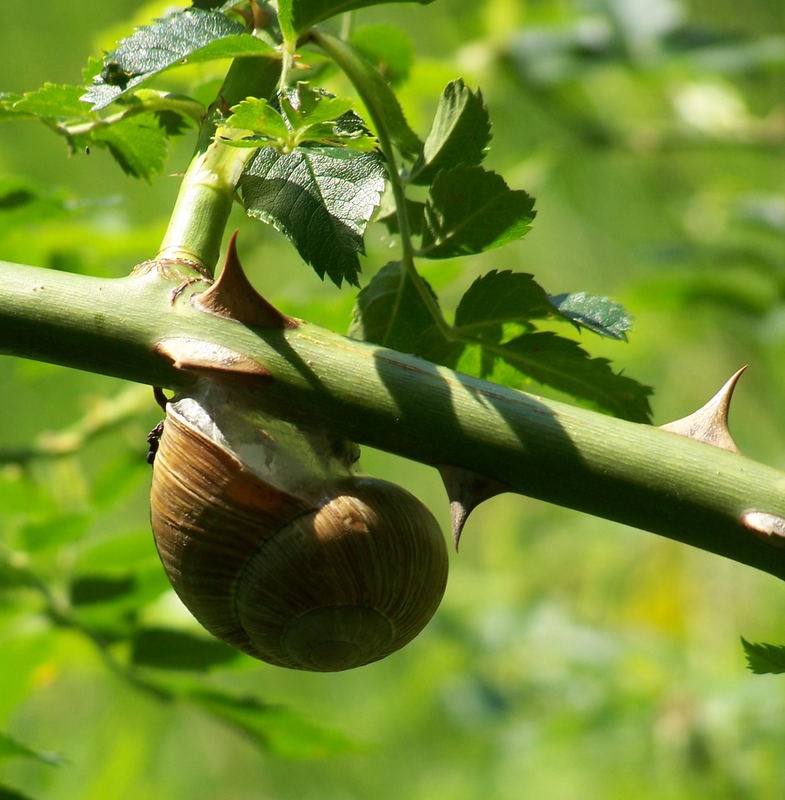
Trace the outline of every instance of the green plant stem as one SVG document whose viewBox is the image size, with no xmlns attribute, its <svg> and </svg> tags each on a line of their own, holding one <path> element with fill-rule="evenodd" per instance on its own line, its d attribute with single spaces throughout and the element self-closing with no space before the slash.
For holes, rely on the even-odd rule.
<svg viewBox="0 0 785 800">
<path fill-rule="evenodd" d="M 202 125 L 195 154 L 186 172 L 166 231 L 157 255 L 159 259 L 185 261 L 195 265 L 204 273 L 211 275 L 218 257 L 221 241 L 233 203 L 235 187 L 246 164 L 255 150 L 230 147 L 214 138 L 228 109 L 250 95 L 268 97 L 273 93 L 281 70 L 281 63 L 278 58 L 237 58 L 230 68 L 221 90 Z"/>
<path fill-rule="evenodd" d="M 401 280 L 409 279 L 443 336 L 449 340 L 453 338 L 453 329 L 445 320 L 432 295 L 415 267 L 411 230 L 406 203 L 405 188 L 399 172 L 391 135 L 385 121 L 385 115 L 379 107 L 379 101 L 372 87 L 368 84 L 365 65 L 359 62 L 356 52 L 341 39 L 320 29 L 311 31 L 312 40 L 319 44 L 344 72 L 353 84 L 368 110 L 386 163 L 389 180 L 395 202 L 401 245 L 401 262 L 404 268 Z M 398 309 L 393 310 L 393 320 Z M 398 292 L 399 300 L 403 293 Z"/>
<path fill-rule="evenodd" d="M 351 340 L 305 322 L 292 330 L 256 329 L 200 310 L 189 302 L 189 293 L 203 288 L 194 283 L 171 302 L 171 283 L 150 274 L 110 281 L 0 261 L 0 340 L 2 352 L 185 391 L 203 371 L 177 368 L 159 351 L 162 342 L 227 348 L 218 356 L 216 376 L 245 381 L 260 404 L 300 422 L 322 425 L 350 439 L 429 464 L 459 466 L 504 483 L 513 491 L 642 528 L 728 557 L 785 579 L 785 550 L 777 546 L 781 537 L 759 538 L 741 522 L 744 514 L 752 509 L 785 518 L 785 474 L 744 457 L 644 425 L 632 423 L 485 382 L 391 350 Z M 227 349 L 260 362 L 271 376 L 266 379 L 235 377 L 220 368 Z"/>
</svg>

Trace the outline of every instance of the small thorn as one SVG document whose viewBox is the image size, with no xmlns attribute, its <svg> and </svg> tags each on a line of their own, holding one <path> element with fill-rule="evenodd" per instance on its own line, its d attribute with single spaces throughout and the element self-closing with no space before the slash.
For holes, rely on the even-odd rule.
<svg viewBox="0 0 785 800">
<path fill-rule="evenodd" d="M 298 325 L 297 321 L 279 311 L 256 291 L 246 277 L 239 260 L 236 247 L 237 232 L 236 230 L 229 241 L 224 267 L 219 277 L 209 289 L 195 296 L 194 303 L 202 310 L 249 325 L 266 328 L 294 328 Z"/>
<path fill-rule="evenodd" d="M 450 503 L 452 526 L 452 534 L 454 546 L 457 551 L 464 526 L 471 512 L 482 502 L 504 492 L 509 491 L 509 487 L 496 480 L 479 474 L 465 468 L 441 464 L 438 468 L 447 492 Z"/>
<path fill-rule="evenodd" d="M 732 438 L 728 426 L 728 417 L 730 404 L 737 381 L 748 366 L 745 365 L 730 377 L 717 394 L 702 407 L 692 414 L 661 426 L 660 429 L 706 443 L 716 447 L 740 454 L 739 450 Z"/>
</svg>

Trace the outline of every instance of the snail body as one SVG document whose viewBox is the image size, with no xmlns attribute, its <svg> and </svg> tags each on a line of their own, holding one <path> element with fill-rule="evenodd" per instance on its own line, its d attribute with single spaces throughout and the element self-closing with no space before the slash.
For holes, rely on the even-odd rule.
<svg viewBox="0 0 785 800">
<path fill-rule="evenodd" d="M 389 482 L 353 474 L 354 449 L 332 441 L 324 431 L 303 429 L 253 410 L 240 394 L 213 381 L 205 382 L 197 392 L 167 405 L 165 421 L 152 468 L 151 519 L 157 549 L 174 590 L 198 621 L 212 634 L 254 657 L 279 666 L 318 671 L 343 670 L 378 660 L 405 645 L 426 625 L 440 603 L 447 577 L 447 553 L 439 525 L 428 510 L 411 493 Z"/>
</svg>

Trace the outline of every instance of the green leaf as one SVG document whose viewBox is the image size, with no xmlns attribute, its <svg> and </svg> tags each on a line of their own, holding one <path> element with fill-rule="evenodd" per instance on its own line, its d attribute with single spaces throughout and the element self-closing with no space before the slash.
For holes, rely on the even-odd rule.
<svg viewBox="0 0 785 800">
<path fill-rule="evenodd" d="M 463 296 L 456 311 L 455 326 L 461 333 L 475 335 L 488 335 L 494 338 L 501 338 L 503 324 L 515 322 L 526 325 L 531 319 L 547 317 L 552 313 L 553 309 L 545 292 L 536 282 L 531 274 L 494 270 L 477 278 Z"/>
<path fill-rule="evenodd" d="M 421 353 L 421 340 L 434 324 L 433 316 L 414 285 L 408 273 L 404 271 L 400 262 L 390 262 L 381 269 L 358 295 L 349 332 L 350 337 L 379 344 L 404 352 L 417 354 Z M 438 308 L 438 301 L 432 289 L 425 284 Z"/>
<path fill-rule="evenodd" d="M 39 552 L 54 547 L 59 547 L 76 541 L 84 537 L 92 521 L 91 515 L 82 513 L 74 513 L 70 514 L 59 514 L 44 519 L 29 522 L 23 526 L 20 532 L 20 546 L 30 552 Z"/>
<path fill-rule="evenodd" d="M 194 8 L 189 8 L 136 30 L 131 36 L 121 41 L 117 47 L 105 56 L 103 69 L 93 80 L 93 84 L 82 97 L 92 104 L 93 110 L 104 108 L 154 75 L 187 59 L 192 60 L 233 57 L 240 54 L 238 47 L 248 46 L 256 53 L 271 53 L 271 48 L 255 37 L 246 34 L 242 25 L 217 12 Z M 235 37 L 225 48 L 211 43 L 230 37 Z"/>
<path fill-rule="evenodd" d="M 0 759 L 5 759 L 15 757 L 20 757 L 34 760 L 49 765 L 56 766 L 62 763 L 62 758 L 53 753 L 36 750 L 22 743 L 3 732 L 0 732 Z"/>
<path fill-rule="evenodd" d="M 249 98 L 232 107 L 232 114 L 226 121 L 227 126 L 235 129 L 246 130 L 267 137 L 271 141 L 287 142 L 289 138 L 289 129 L 280 113 L 269 104 L 264 98 Z"/>
<path fill-rule="evenodd" d="M 227 126 L 237 131 L 250 131 L 251 135 L 225 142 L 234 146 L 273 146 L 284 154 L 300 146 L 343 146 L 366 152 L 376 149 L 376 142 L 368 133 L 362 120 L 350 109 L 352 100 L 337 97 L 318 89 L 313 89 L 300 82 L 297 88 L 278 98 L 282 111 L 280 112 L 263 99 L 249 98 L 233 107 L 233 113 L 227 121 Z"/>
<path fill-rule="evenodd" d="M 158 563 L 151 568 L 138 568 L 134 571 L 94 573 L 77 576 L 71 583 L 70 588 L 71 603 L 75 606 L 84 609 L 91 606 L 113 606 L 112 614 L 127 609 L 137 610 L 143 605 L 157 598 L 169 586 Z"/>
<path fill-rule="evenodd" d="M 377 24 L 359 27 L 352 32 L 351 43 L 362 56 L 393 86 L 397 86 L 407 79 L 413 63 L 413 48 L 409 37 L 397 26 L 386 24 Z"/>
<path fill-rule="evenodd" d="M 364 252 L 363 233 L 384 189 L 384 168 L 377 154 L 360 154 L 337 148 L 300 148 L 288 154 L 281 154 L 270 148 L 262 148 L 250 161 L 240 180 L 239 185 L 247 213 L 272 225 L 285 234 L 297 248 L 301 256 L 322 278 L 326 273 L 337 286 L 344 280 L 356 285 L 360 267 L 358 255 Z"/>
<path fill-rule="evenodd" d="M 87 540 L 81 544 L 77 558 L 77 566 L 80 573 L 101 572 L 105 574 L 119 573 L 127 574 L 129 570 L 136 572 L 143 568 L 154 568 L 160 566 L 159 558 L 154 546 L 149 529 L 115 533 L 107 538 Z"/>
<path fill-rule="evenodd" d="M 553 316 L 554 310 L 547 295 L 528 274 L 493 271 L 475 281 L 459 303 L 452 330 L 443 322 L 435 296 L 431 308 L 423 299 L 399 263 L 393 262 L 384 267 L 358 296 L 350 335 L 417 355 L 471 375 L 491 380 L 516 388 L 527 388 L 532 379 L 600 409 L 628 419 L 644 422 L 650 418 L 648 398 L 651 389 L 613 371 L 606 359 L 592 358 L 575 342 L 550 332 L 536 331 L 530 319 Z"/>
<path fill-rule="evenodd" d="M 93 130 L 90 139 L 92 143 L 107 148 L 124 171 L 131 176 L 151 180 L 154 175 L 161 172 L 167 155 L 167 133 L 153 114 L 144 114 L 127 118 L 106 127 L 100 127 Z"/>
<path fill-rule="evenodd" d="M 418 184 L 430 184 L 439 170 L 461 165 L 472 166 L 479 165 L 486 155 L 491 137 L 491 122 L 480 90 L 473 92 L 458 78 L 446 86 L 440 99 L 430 133 L 425 141 L 422 154 L 413 167 L 409 181 Z"/>
<path fill-rule="evenodd" d="M 785 672 L 785 646 L 762 643 L 752 643 L 741 637 L 741 640 L 748 663 L 748 667 L 754 674 L 780 674 Z"/>
<path fill-rule="evenodd" d="M 80 98 L 84 91 L 83 87 L 46 83 L 40 89 L 26 93 L 12 105 L 13 112 L 54 120 L 72 117 L 85 117 L 88 113 L 90 108 Z"/>
<path fill-rule="evenodd" d="M 26 178 L 14 176 L 0 176 L 0 229 L 7 228 L 11 229 L 33 223 L 37 223 L 64 215 L 74 210 L 75 204 L 60 190 L 47 186 L 41 186 Z"/>
<path fill-rule="evenodd" d="M 171 629 L 161 628 L 145 628 L 135 632 L 132 641 L 131 660 L 135 665 L 162 669 L 177 670 L 205 671 L 214 666 L 237 660 L 241 656 L 240 652 L 218 640 Z"/>
<path fill-rule="evenodd" d="M 535 215 L 533 208 L 534 200 L 524 191 L 510 189 L 499 175 L 479 167 L 458 166 L 438 173 L 431 187 L 425 210 L 425 225 L 420 254 L 429 258 L 445 258 L 482 252 L 515 241 L 526 234 Z"/>
<path fill-rule="evenodd" d="M 281 29 L 289 40 L 321 21 L 336 15 L 357 9 L 384 3 L 389 3 L 391 0 L 279 0 L 278 6 Z M 424 6 L 434 0 L 406 0 L 410 2 L 416 2 Z"/>
<path fill-rule="evenodd" d="M 409 225 L 409 230 L 412 235 L 421 235 L 423 231 L 425 203 L 407 198 L 406 202 L 407 217 Z M 385 225 L 390 233 L 396 234 L 400 232 L 399 222 L 397 210 L 394 204 L 387 205 L 383 200 L 379 212 L 374 221 L 379 222 Z"/>
<path fill-rule="evenodd" d="M 585 328 L 604 337 L 627 341 L 627 332 L 632 328 L 632 320 L 626 309 L 620 304 L 605 297 L 595 296 L 582 292 L 571 294 L 563 294 L 550 297 L 550 301 L 559 314 L 580 328 Z"/>
<path fill-rule="evenodd" d="M 484 338 L 457 351 L 454 345 L 446 351 L 440 362 L 455 369 L 516 388 L 526 388 L 529 379 L 554 388 L 599 409 L 633 421 L 648 422 L 650 417 L 648 397 L 651 393 L 650 388 L 612 370 L 608 359 L 591 357 L 575 342 L 548 331 L 538 331 L 523 334 L 509 341 L 492 341 Z"/>
<path fill-rule="evenodd" d="M 357 746 L 343 734 L 312 723 L 297 713 L 284 707 L 264 703 L 253 697 L 236 696 L 224 691 L 195 687 L 187 691 L 187 698 L 209 713 L 229 723 L 243 732 L 262 750 L 278 757 L 298 759 L 325 758 L 357 750 Z"/>
<path fill-rule="evenodd" d="M 31 796 L 20 792 L 5 785 L 0 785 L 0 800 L 32 800 Z"/>
</svg>

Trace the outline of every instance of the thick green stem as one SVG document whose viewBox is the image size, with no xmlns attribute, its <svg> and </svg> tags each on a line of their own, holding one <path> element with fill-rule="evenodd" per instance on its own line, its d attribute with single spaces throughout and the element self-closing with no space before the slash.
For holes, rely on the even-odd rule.
<svg viewBox="0 0 785 800">
<path fill-rule="evenodd" d="M 346 338 L 306 323 L 292 330 L 256 329 L 198 310 L 187 297 L 200 286 L 190 285 L 173 304 L 169 296 L 172 284 L 152 275 L 106 280 L 0 262 L 0 346 L 3 352 L 186 391 L 199 372 L 176 368 L 160 351 L 163 341 L 190 348 L 202 341 L 207 349 L 220 346 L 261 363 L 273 379 L 235 378 L 254 385 L 259 402 L 295 419 L 323 425 L 354 440 L 430 464 L 448 464 L 466 468 L 509 485 L 510 490 L 642 528 L 723 555 L 785 579 L 785 554 L 776 521 L 785 519 L 785 474 L 749 459 L 645 425 L 631 423 L 478 380 L 406 355 Z M 756 534 L 743 518 L 751 511 L 773 515 L 773 534 Z"/>
<path fill-rule="evenodd" d="M 201 128 L 196 152 L 186 172 L 165 234 L 157 255 L 161 259 L 186 261 L 195 264 L 204 272 L 211 274 L 218 257 L 221 241 L 232 206 L 235 187 L 247 162 L 255 152 L 251 149 L 229 147 L 215 139 L 215 134 L 229 108 L 249 96 L 269 97 L 274 91 L 282 67 L 279 58 L 237 58 L 229 70 L 220 93 Z"/>
</svg>

